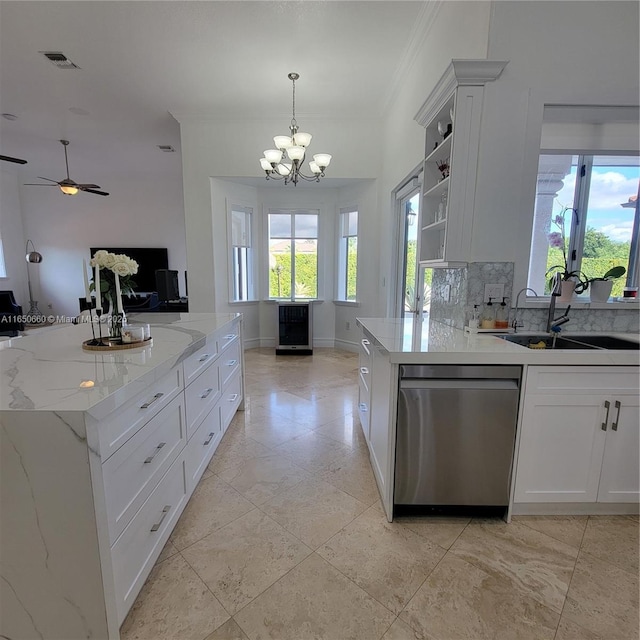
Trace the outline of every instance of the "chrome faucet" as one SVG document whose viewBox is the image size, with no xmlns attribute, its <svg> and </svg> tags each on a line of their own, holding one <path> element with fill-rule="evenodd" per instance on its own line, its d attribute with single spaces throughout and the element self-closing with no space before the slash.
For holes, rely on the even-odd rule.
<svg viewBox="0 0 640 640">
<path fill-rule="evenodd" d="M 562 315 L 557 318 L 554 318 L 556 303 L 556 298 L 561 295 L 561 288 L 562 276 L 558 271 L 554 276 L 554 284 L 551 292 L 546 331 L 549 332 L 556 332 L 560 326 L 570 321 L 568 314 L 571 308 L 570 304 Z"/>
<path fill-rule="evenodd" d="M 519 326 L 524 326 L 521 324 L 519 325 L 517 321 L 517 316 L 519 304 L 519 300 L 520 296 L 523 292 L 529 291 L 533 293 L 535 297 L 539 297 L 538 296 L 537 292 L 533 289 L 529 287 L 525 287 L 519 291 L 516 298 L 516 302 L 514 312 L 514 317 L 513 321 L 511 325 L 515 334 Z"/>
</svg>

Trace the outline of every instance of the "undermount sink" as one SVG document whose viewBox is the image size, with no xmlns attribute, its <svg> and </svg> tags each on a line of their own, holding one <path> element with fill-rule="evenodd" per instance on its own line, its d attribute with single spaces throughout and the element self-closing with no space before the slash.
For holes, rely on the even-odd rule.
<svg viewBox="0 0 640 640">
<path fill-rule="evenodd" d="M 606 350 L 640 350 L 640 343 L 611 336 L 594 335 L 576 336 L 567 337 L 563 336 L 556 337 L 554 342 L 553 337 L 548 334 L 524 335 L 517 335 L 516 334 L 499 336 L 503 339 L 524 346 L 535 349 L 578 349 L 587 350 L 591 349 Z M 537 346 L 542 342 L 545 346 Z"/>
</svg>

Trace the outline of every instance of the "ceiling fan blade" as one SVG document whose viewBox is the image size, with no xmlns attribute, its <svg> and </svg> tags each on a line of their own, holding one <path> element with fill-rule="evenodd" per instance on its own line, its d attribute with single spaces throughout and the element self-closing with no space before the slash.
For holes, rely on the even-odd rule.
<svg viewBox="0 0 640 640">
<path fill-rule="evenodd" d="M 1 155 L 0 156 L 0 160 L 19 164 L 27 164 L 27 161 L 22 159 L 7 156 Z"/>
<path fill-rule="evenodd" d="M 59 185 L 59 182 L 45 177 L 39 176 L 38 177 L 39 179 L 43 179 L 54 183 L 58 185 Z"/>
<path fill-rule="evenodd" d="M 51 184 L 33 183 L 24 183 L 23 187 L 24 186 L 59 186 L 56 184 Z"/>
<path fill-rule="evenodd" d="M 77 187 L 82 190 L 91 189 L 100 189 L 100 186 L 96 184 L 78 184 Z"/>
<path fill-rule="evenodd" d="M 104 196 L 108 196 L 109 194 L 108 192 L 100 191 L 88 188 L 80 188 L 82 191 L 99 195 Z"/>
</svg>

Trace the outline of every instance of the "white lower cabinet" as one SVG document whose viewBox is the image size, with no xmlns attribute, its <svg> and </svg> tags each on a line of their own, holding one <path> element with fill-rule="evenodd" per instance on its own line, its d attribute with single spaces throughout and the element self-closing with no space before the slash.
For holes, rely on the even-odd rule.
<svg viewBox="0 0 640 640">
<path fill-rule="evenodd" d="M 371 386 L 371 370 L 372 364 L 371 345 L 368 339 L 362 337 L 359 352 L 359 383 L 358 412 L 362 430 L 368 444 L 369 442 L 371 395 L 370 384 Z"/>
<path fill-rule="evenodd" d="M 639 449 L 640 416 L 638 396 L 639 367 L 544 367 L 530 366 L 528 370 L 524 400 L 514 497 L 514 503 L 583 503 L 606 502 L 621 503 L 638 502 L 640 495 Z"/>
</svg>

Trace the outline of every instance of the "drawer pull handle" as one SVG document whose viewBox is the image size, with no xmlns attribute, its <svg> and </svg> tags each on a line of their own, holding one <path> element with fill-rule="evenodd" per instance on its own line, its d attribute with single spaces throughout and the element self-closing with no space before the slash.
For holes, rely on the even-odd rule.
<svg viewBox="0 0 640 640">
<path fill-rule="evenodd" d="M 210 356 L 210 354 L 203 354 L 199 360 L 199 362 L 203 362 L 207 360 Z"/>
<path fill-rule="evenodd" d="M 209 435 L 208 439 L 203 443 L 203 446 L 205 446 L 209 445 L 212 440 L 214 436 L 214 432 L 211 432 Z"/>
<path fill-rule="evenodd" d="M 359 409 L 364 412 L 367 412 L 368 409 L 366 404 L 364 403 L 359 403 Z"/>
<path fill-rule="evenodd" d="M 163 397 L 164 393 L 156 393 L 150 401 L 146 402 L 142 405 L 140 407 L 141 409 L 145 409 L 147 408 L 156 401 L 162 397 Z"/>
<path fill-rule="evenodd" d="M 204 391 L 204 392 L 200 397 L 203 399 L 207 398 L 209 394 L 213 391 L 213 388 L 209 388 Z"/>
<path fill-rule="evenodd" d="M 224 336 L 224 339 L 229 340 L 231 340 L 235 338 L 237 336 L 234 334 L 228 334 Z"/>
<path fill-rule="evenodd" d="M 238 394 L 237 393 L 230 396 L 229 401 L 229 402 L 233 402 L 238 398 Z"/>
<path fill-rule="evenodd" d="M 360 367 L 360 372 L 364 375 L 368 375 L 369 373 L 369 369 L 366 367 Z"/>
<path fill-rule="evenodd" d="M 621 402 L 616 400 L 614 404 L 614 405 L 616 409 L 616 414 L 615 421 L 612 421 L 612 423 L 611 427 L 613 431 L 617 431 L 618 429 L 618 425 L 620 416 Z"/>
<path fill-rule="evenodd" d="M 370 345 L 370 341 L 366 339 L 362 339 L 361 342 L 362 344 L 366 346 Z"/>
<path fill-rule="evenodd" d="M 144 461 L 144 464 L 148 464 L 152 462 L 155 457 L 158 453 L 166 444 L 165 442 L 160 442 L 162 443 L 159 443 L 154 452 L 151 456 L 147 457 Z"/>
<path fill-rule="evenodd" d="M 227 364 L 227 366 L 232 367 L 236 365 L 237 364 L 237 360 L 233 359 L 235 360 L 230 360 Z"/>
<path fill-rule="evenodd" d="M 604 405 L 606 409 L 606 413 L 604 422 L 602 423 L 601 428 L 604 431 L 606 431 L 609 418 L 610 403 L 608 400 L 604 402 Z"/>
<path fill-rule="evenodd" d="M 170 505 L 166 505 L 163 509 L 162 511 L 162 515 L 159 521 L 151 527 L 150 531 L 153 532 L 157 532 L 160 527 L 167 514 L 171 508 L 171 506 Z"/>
</svg>

